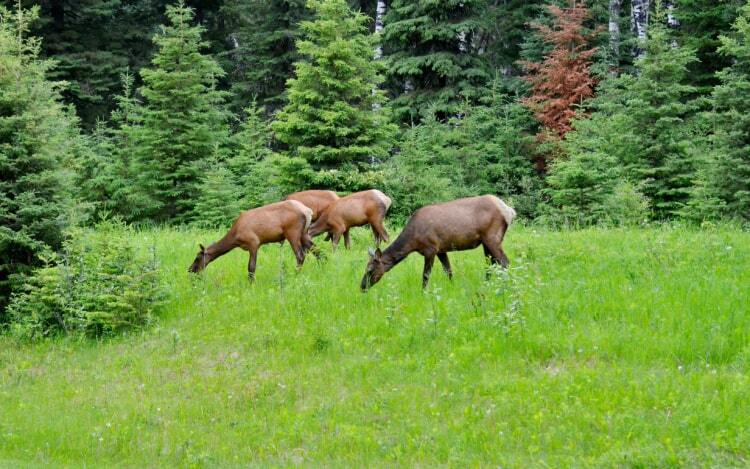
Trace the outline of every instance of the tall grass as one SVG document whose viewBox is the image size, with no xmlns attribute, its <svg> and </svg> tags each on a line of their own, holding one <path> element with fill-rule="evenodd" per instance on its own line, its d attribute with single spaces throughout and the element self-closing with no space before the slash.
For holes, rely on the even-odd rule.
<svg viewBox="0 0 750 469">
<path fill-rule="evenodd" d="M 144 333 L 102 342 L 51 341 L 33 346 L 0 337 L 0 466 L 135 466 L 333 465 L 338 466 L 413 465 L 581 467 L 745 466 L 750 463 L 750 338 L 750 234 L 719 227 L 703 232 L 677 228 L 551 232 L 518 226 L 511 229 L 504 244 L 512 263 L 509 272 L 494 271 L 487 280 L 481 250 L 451 254 L 455 275 L 451 283 L 436 265 L 428 291 L 421 291 L 421 257 L 415 255 L 389 273 L 367 294 L 358 290 L 367 257 L 368 231 L 357 231 L 352 251 L 338 250 L 321 263 L 310 258 L 298 274 L 288 245 L 261 247 L 255 284 L 246 281 L 247 254 L 239 250 L 215 261 L 200 278 L 186 274 L 199 243 L 219 238 L 219 232 L 156 230 L 140 233 L 143 250 L 155 245 L 170 285 L 170 299 L 158 325 Z"/>
</svg>

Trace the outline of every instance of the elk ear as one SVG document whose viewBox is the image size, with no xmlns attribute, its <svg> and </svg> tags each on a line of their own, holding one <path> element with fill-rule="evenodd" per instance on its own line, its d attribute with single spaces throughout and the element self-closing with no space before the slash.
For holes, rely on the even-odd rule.
<svg viewBox="0 0 750 469">
<path fill-rule="evenodd" d="M 372 247 L 369 247 L 368 250 L 368 254 L 370 258 L 374 258 L 376 254 L 375 249 L 374 251 Z"/>
<path fill-rule="evenodd" d="M 382 255 L 382 250 L 381 252 L 380 248 L 377 248 L 375 252 L 375 256 L 378 258 L 380 258 Z"/>
<path fill-rule="evenodd" d="M 201 244 L 199 242 L 200 251 L 203 252 L 205 251 L 205 247 Z"/>
</svg>

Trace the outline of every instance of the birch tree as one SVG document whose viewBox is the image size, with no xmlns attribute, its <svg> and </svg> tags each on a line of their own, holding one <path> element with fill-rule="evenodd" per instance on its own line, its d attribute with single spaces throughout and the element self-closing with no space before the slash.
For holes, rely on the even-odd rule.
<svg viewBox="0 0 750 469">
<path fill-rule="evenodd" d="M 610 62 L 611 74 L 616 76 L 619 65 L 620 53 L 620 40 L 621 36 L 620 29 L 620 19 L 622 0 L 609 0 L 609 19 L 608 26 L 609 34 Z"/>
<path fill-rule="evenodd" d="M 634 56 L 639 59 L 645 52 L 642 46 L 647 37 L 649 17 L 650 0 L 632 0 L 631 7 L 631 28 L 637 39 L 638 43 L 634 50 Z"/>
</svg>

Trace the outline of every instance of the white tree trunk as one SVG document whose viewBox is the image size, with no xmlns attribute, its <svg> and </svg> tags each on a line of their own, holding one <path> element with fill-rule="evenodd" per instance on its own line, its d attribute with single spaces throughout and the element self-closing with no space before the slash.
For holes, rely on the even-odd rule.
<svg viewBox="0 0 750 469">
<path fill-rule="evenodd" d="M 383 30 L 384 22 L 384 17 L 386 13 L 387 5 L 385 0 L 378 0 L 377 2 L 375 22 L 375 33 L 378 34 Z M 381 58 L 383 52 L 382 45 L 382 41 L 379 39 L 377 44 L 375 50 L 374 56 L 376 60 Z"/>
<path fill-rule="evenodd" d="M 609 35 L 609 42 L 611 58 L 610 63 L 611 70 L 613 75 L 616 75 L 620 64 L 620 39 L 621 35 L 620 30 L 620 17 L 622 2 L 622 0 L 609 0 L 609 21 L 608 25 Z"/>
<path fill-rule="evenodd" d="M 459 52 L 464 53 L 468 51 L 468 46 L 466 36 L 466 31 L 462 31 L 458 33 L 458 42 Z"/>
<path fill-rule="evenodd" d="M 639 44 L 635 49 L 634 54 L 636 58 L 641 57 L 645 52 L 641 47 L 647 36 L 649 17 L 649 12 L 650 0 L 632 0 L 631 7 L 631 27 L 639 42 Z"/>
<path fill-rule="evenodd" d="M 680 24 L 679 20 L 675 17 L 674 13 L 675 7 L 674 2 L 670 1 L 665 2 L 667 14 L 667 23 L 670 28 L 679 28 Z"/>
</svg>

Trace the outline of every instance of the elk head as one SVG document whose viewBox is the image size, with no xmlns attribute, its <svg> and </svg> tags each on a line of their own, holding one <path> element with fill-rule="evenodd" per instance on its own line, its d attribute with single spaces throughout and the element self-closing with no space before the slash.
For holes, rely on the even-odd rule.
<svg viewBox="0 0 750 469">
<path fill-rule="evenodd" d="M 361 283 L 361 288 L 364 292 L 366 290 L 378 282 L 382 277 L 386 271 L 386 265 L 382 257 L 382 253 L 379 248 L 375 250 L 369 247 L 368 252 L 370 259 L 367 265 L 365 273 Z"/>
<path fill-rule="evenodd" d="M 200 249 L 195 258 L 188 271 L 192 273 L 198 273 L 205 269 L 207 262 L 207 254 L 203 245 L 199 244 Z"/>
</svg>

